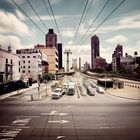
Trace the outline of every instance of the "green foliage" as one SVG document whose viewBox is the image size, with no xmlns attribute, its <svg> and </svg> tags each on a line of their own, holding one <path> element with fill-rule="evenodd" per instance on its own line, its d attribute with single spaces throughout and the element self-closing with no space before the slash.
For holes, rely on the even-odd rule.
<svg viewBox="0 0 140 140">
<path fill-rule="evenodd" d="M 105 69 L 103 68 L 95 68 L 97 69 L 93 69 L 89 70 L 92 72 L 99 73 L 104 73 L 105 71 Z"/>
</svg>

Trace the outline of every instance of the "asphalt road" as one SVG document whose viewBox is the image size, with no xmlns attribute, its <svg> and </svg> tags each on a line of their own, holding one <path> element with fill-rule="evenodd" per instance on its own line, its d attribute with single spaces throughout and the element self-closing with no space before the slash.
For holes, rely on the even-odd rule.
<svg viewBox="0 0 140 140">
<path fill-rule="evenodd" d="M 37 94 L 37 90 L 33 89 L 24 93 L 0 101 L 0 139 L 3 140 L 54 140 L 60 139 L 65 140 L 140 140 L 140 102 L 130 100 L 122 99 L 105 94 L 95 94 L 95 96 L 89 96 L 89 95 L 77 97 L 77 93 L 73 96 L 64 95 L 60 99 L 56 100 L 52 100 L 51 97 L 41 100 L 31 101 L 30 96 L 33 92 Z"/>
</svg>

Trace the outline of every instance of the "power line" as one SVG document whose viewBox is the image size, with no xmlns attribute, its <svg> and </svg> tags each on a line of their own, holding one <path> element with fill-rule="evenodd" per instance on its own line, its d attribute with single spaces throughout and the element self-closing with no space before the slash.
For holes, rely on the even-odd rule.
<svg viewBox="0 0 140 140">
<path fill-rule="evenodd" d="M 44 31 L 31 19 L 21 7 L 13 0 L 12 1 L 19 9 L 28 19 L 29 17 L 29 19 L 41 32 L 45 35 Z"/>
<path fill-rule="evenodd" d="M 97 28 L 93 30 L 90 35 L 88 35 L 86 39 L 81 42 L 85 42 L 96 30 L 97 32 L 97 29 L 110 17 L 122 4 L 127 0 L 123 0 L 110 14 L 96 27 Z"/>
<path fill-rule="evenodd" d="M 81 16 L 78 26 L 76 30 L 76 31 L 73 42 L 75 42 L 76 37 L 80 26 L 85 12 L 88 2 L 88 0 L 86 0 L 86 5 L 85 3 L 84 9 Z"/>
<path fill-rule="evenodd" d="M 87 14 L 89 11 L 90 7 L 91 7 L 94 0 L 91 0 L 88 8 L 83 19 L 83 23 L 85 21 Z"/>
<path fill-rule="evenodd" d="M 88 32 L 95 22 L 103 11 L 109 2 L 111 0 L 108 0 L 102 8 L 101 10 L 93 21 L 85 33 L 82 38 L 79 42 L 81 42 Z"/>
<path fill-rule="evenodd" d="M 55 26 L 55 25 L 51 16 L 46 3 L 45 0 L 42 0 L 45 6 L 46 10 L 49 15 L 49 17 L 51 18 L 54 28 Z"/>
<path fill-rule="evenodd" d="M 48 0 L 48 2 L 52 15 L 57 29 L 60 37 L 62 43 L 62 39 L 59 28 L 55 18 L 53 10 L 51 5 L 50 0 Z"/>
<path fill-rule="evenodd" d="M 46 29 L 47 31 L 48 29 L 38 14 L 32 5 L 29 1 L 30 0 L 26 0 L 30 6 L 37 16 Z"/>
</svg>

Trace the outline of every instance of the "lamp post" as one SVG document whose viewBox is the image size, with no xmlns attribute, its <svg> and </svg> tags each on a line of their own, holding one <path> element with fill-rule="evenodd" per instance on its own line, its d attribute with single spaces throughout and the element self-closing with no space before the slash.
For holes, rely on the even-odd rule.
<svg viewBox="0 0 140 140">
<path fill-rule="evenodd" d="M 105 91 L 106 89 L 106 82 L 107 78 L 106 67 L 105 69 Z"/>
</svg>

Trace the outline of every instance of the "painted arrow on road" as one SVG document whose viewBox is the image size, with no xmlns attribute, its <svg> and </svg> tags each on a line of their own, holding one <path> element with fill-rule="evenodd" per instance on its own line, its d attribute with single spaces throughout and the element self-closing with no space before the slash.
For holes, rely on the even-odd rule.
<svg viewBox="0 0 140 140">
<path fill-rule="evenodd" d="M 50 123 L 60 123 L 61 124 L 68 123 L 70 121 L 64 120 L 55 120 L 57 121 L 53 120 L 55 121 L 47 121 Z"/>
</svg>

